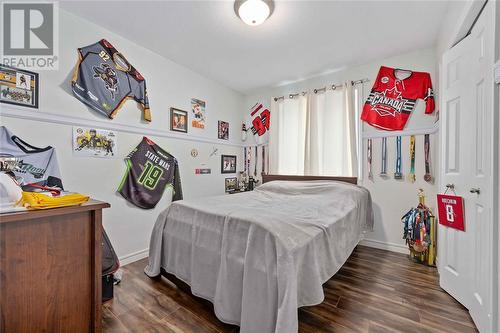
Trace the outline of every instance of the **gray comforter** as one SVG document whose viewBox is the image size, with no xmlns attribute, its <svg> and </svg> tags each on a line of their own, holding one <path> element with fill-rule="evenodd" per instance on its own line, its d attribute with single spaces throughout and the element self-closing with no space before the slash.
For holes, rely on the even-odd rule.
<svg viewBox="0 0 500 333">
<path fill-rule="evenodd" d="M 345 183 L 328 181 L 274 181 L 262 185 L 252 192 L 179 201 L 173 203 L 159 215 L 152 233 L 149 252 L 149 263 L 144 272 L 151 277 L 159 275 L 161 267 L 190 285 L 193 293 L 213 302 L 216 314 L 221 321 L 239 325 L 242 333 L 292 333 L 298 330 L 297 307 L 319 304 L 324 300 L 322 285 L 340 269 L 363 236 L 363 231 L 373 227 L 373 216 L 370 194 L 365 188 Z"/>
</svg>

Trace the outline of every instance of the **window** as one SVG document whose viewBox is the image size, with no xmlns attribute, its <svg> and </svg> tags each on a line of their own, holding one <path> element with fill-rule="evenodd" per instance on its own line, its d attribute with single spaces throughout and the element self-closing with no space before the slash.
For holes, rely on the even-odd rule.
<svg viewBox="0 0 500 333">
<path fill-rule="evenodd" d="M 279 174 L 341 176 L 354 176 L 358 174 L 357 154 L 361 140 L 358 136 L 358 118 L 359 106 L 357 102 L 359 94 L 358 89 L 353 89 L 349 83 L 337 89 L 316 93 L 310 93 L 280 100 L 273 102 L 271 111 L 272 117 L 270 132 L 270 172 Z"/>
</svg>

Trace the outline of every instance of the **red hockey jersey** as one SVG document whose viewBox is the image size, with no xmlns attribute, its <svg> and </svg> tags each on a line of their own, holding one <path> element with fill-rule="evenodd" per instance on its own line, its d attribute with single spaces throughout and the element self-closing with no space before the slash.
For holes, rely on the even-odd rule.
<svg viewBox="0 0 500 333">
<path fill-rule="evenodd" d="M 419 72 L 396 69 L 382 66 L 380 69 L 377 77 L 370 94 L 366 101 L 361 115 L 361 119 L 373 126 L 386 130 L 402 130 L 404 127 L 411 113 L 415 108 L 417 99 L 423 99 L 426 103 L 425 113 L 429 114 L 433 113 L 435 106 L 434 98 L 430 74 L 425 72 Z M 400 78 L 395 75 L 397 71 L 407 72 L 410 74 L 405 78 Z"/>
</svg>

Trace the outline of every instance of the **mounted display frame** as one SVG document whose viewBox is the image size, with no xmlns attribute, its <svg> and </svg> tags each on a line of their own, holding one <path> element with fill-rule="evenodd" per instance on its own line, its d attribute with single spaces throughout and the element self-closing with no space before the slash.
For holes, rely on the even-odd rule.
<svg viewBox="0 0 500 333">
<path fill-rule="evenodd" d="M 170 130 L 173 131 L 185 133 L 189 132 L 188 131 L 188 113 L 189 112 L 178 109 L 171 107 L 170 110 Z"/>
<path fill-rule="evenodd" d="M 236 155 L 221 155 L 221 173 L 223 174 L 227 174 L 236 173 L 236 165 L 237 159 Z"/>
<path fill-rule="evenodd" d="M 237 190 L 237 177 L 231 177 L 229 178 L 225 178 L 225 191 L 226 193 L 233 192 Z"/>
<path fill-rule="evenodd" d="M 31 108 L 38 109 L 39 105 L 39 74 L 37 73 L 0 64 L 0 103 L 2 103 Z"/>
</svg>

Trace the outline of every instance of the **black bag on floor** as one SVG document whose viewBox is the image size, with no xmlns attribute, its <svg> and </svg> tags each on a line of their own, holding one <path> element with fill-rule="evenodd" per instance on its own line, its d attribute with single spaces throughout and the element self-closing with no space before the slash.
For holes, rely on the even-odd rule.
<svg viewBox="0 0 500 333">
<path fill-rule="evenodd" d="M 118 270 L 119 266 L 119 260 L 105 231 L 103 227 L 102 232 L 102 301 L 103 303 L 113 298 L 113 289 L 114 281 L 113 274 Z"/>
</svg>

